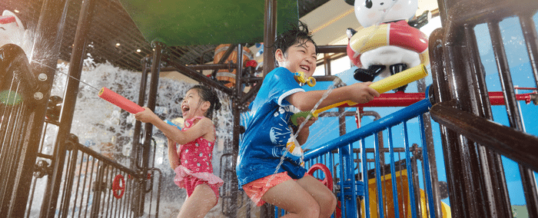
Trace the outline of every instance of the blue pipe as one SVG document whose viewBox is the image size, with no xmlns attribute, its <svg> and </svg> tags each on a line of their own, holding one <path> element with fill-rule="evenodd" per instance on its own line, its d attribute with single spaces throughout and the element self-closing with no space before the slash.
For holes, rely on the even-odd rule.
<svg viewBox="0 0 538 218">
<path fill-rule="evenodd" d="M 374 135 L 374 146 L 375 154 L 374 152 L 375 166 L 376 182 L 377 192 L 378 208 L 379 216 L 380 218 L 384 218 L 384 208 L 383 195 L 381 183 L 381 174 L 380 169 L 381 167 L 380 160 L 379 141 L 377 135 Z"/>
<path fill-rule="evenodd" d="M 396 125 L 401 122 L 415 117 L 425 112 L 429 111 L 429 109 L 432 105 L 429 99 L 425 99 L 418 102 L 380 119 L 362 127 L 337 138 L 315 148 L 305 153 L 304 158 L 305 161 L 319 156 L 328 152 L 359 140 L 360 139 L 376 133 L 385 129 L 391 126 Z"/>
<path fill-rule="evenodd" d="M 405 152 L 406 164 L 408 181 L 408 185 L 410 200 L 410 206 L 412 214 L 412 218 L 417 218 L 417 212 L 415 206 L 416 205 L 415 198 L 415 194 L 414 187 L 412 183 L 412 168 L 410 154 L 409 142 L 408 138 L 407 121 L 403 122 L 404 126 L 404 137 Z"/>
<path fill-rule="evenodd" d="M 369 194 L 368 190 L 369 188 L 368 175 L 367 156 L 366 151 L 365 140 L 363 137 L 361 140 L 361 152 L 362 158 L 361 162 L 362 166 L 362 177 L 364 184 L 364 193 L 365 211 L 366 218 L 370 218 Z"/>
<path fill-rule="evenodd" d="M 388 134 L 389 134 L 388 138 L 388 142 L 390 158 L 390 166 L 392 186 L 394 209 L 395 218 L 399 218 L 400 217 L 399 212 L 398 195 L 396 177 L 394 161 L 393 140 L 392 131 L 390 126 L 388 129 Z"/>
<path fill-rule="evenodd" d="M 340 163 L 340 182 L 339 180 L 340 186 L 340 193 L 341 211 L 341 217 L 344 218 L 346 217 L 346 209 L 345 211 L 347 204 L 346 206 L 345 195 L 345 190 L 344 180 L 345 182 L 344 173 L 345 172 L 344 170 L 343 149 L 339 149 L 339 152 L 338 152 L 340 159 L 339 157 Z"/>
<path fill-rule="evenodd" d="M 357 214 L 356 207 L 357 203 L 356 198 L 356 188 L 354 172 L 353 155 L 352 146 L 353 145 L 349 144 L 340 149 L 342 154 L 343 164 L 342 163 L 343 169 L 343 174 L 342 178 L 344 181 L 345 186 L 342 189 L 345 195 L 345 208 L 347 216 L 352 216 L 352 214 Z"/>
</svg>

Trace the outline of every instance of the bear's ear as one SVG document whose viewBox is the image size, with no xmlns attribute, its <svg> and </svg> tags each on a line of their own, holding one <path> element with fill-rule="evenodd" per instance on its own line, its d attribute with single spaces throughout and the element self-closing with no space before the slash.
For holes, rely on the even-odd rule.
<svg viewBox="0 0 538 218">
<path fill-rule="evenodd" d="M 352 6 L 354 6 L 355 0 L 345 0 L 346 3 Z"/>
</svg>

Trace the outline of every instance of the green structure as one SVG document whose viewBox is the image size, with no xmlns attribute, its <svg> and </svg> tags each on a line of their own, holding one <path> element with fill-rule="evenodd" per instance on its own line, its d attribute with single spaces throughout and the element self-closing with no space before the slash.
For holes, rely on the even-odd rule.
<svg viewBox="0 0 538 218">
<path fill-rule="evenodd" d="M 120 0 L 124 8 L 129 14 L 145 38 L 149 42 L 156 40 L 164 43 L 169 46 L 177 46 L 232 43 L 250 43 L 263 42 L 265 1 L 241 0 L 157 0 L 153 1 L 139 0 Z M 277 33 L 283 32 L 287 26 L 285 24 L 298 22 L 298 5 L 296 0 L 278 1 L 277 16 Z"/>
</svg>

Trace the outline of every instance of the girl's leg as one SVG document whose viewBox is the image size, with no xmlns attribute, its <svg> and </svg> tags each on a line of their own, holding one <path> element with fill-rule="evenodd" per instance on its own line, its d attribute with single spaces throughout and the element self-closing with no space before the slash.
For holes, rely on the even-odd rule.
<svg viewBox="0 0 538 218">
<path fill-rule="evenodd" d="M 320 212 L 320 208 L 318 204 L 314 198 L 304 189 L 295 181 L 290 179 L 275 186 L 271 188 L 262 196 L 262 200 L 267 202 L 280 208 L 286 209 L 285 210 L 290 213 L 281 218 L 307 217 L 319 217 Z"/>
<path fill-rule="evenodd" d="M 331 190 L 330 190 L 315 178 L 309 175 L 305 175 L 305 176 L 296 182 L 313 197 L 320 207 L 320 215 L 319 217 L 323 218 L 330 217 L 335 210 L 337 201 L 334 195 Z"/>
<path fill-rule="evenodd" d="M 206 184 L 197 185 L 192 194 L 184 203 L 178 216 L 178 218 L 202 218 L 213 208 L 216 203 L 217 199 L 213 190 Z"/>
</svg>

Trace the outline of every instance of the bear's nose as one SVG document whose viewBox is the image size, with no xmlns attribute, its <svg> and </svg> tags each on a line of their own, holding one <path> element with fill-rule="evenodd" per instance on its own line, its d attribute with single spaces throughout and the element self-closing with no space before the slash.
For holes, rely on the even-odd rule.
<svg viewBox="0 0 538 218">
<path fill-rule="evenodd" d="M 384 5 L 384 2 L 381 2 L 380 5 Z"/>
</svg>

